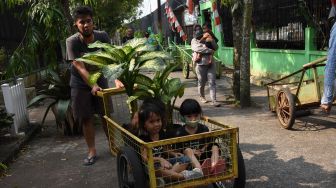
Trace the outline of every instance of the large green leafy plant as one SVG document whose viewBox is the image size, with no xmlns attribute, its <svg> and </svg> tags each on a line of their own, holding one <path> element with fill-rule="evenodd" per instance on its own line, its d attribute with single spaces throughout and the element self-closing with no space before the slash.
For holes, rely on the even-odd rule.
<svg viewBox="0 0 336 188">
<path fill-rule="evenodd" d="M 51 70 L 48 70 L 47 78 L 45 79 L 45 83 L 42 90 L 37 93 L 39 94 L 29 102 L 28 107 L 35 106 L 33 105 L 38 105 L 41 101 L 45 100 L 49 100 L 48 105 L 42 120 L 42 125 L 43 125 L 47 115 L 50 109 L 51 109 L 55 116 L 57 127 L 63 129 L 65 135 L 74 134 L 81 134 L 81 130 L 77 123 L 74 121 L 73 117 L 70 103 L 71 93 L 71 89 L 69 83 L 70 73 L 68 69 L 65 71 L 59 74 Z"/>
<path fill-rule="evenodd" d="M 137 99 L 143 99 L 147 97 L 160 98 L 166 105 L 166 115 L 168 124 L 172 124 L 172 118 L 173 108 L 177 97 L 182 97 L 184 93 L 185 86 L 179 78 L 173 78 L 169 77 L 170 73 L 177 68 L 180 64 L 168 64 L 163 71 L 156 72 L 153 78 L 143 74 L 139 74 L 136 79 L 137 89 L 133 94 L 133 95 L 129 97 L 128 101 L 129 103 Z"/>
<path fill-rule="evenodd" d="M 107 78 L 111 80 L 118 79 L 124 84 L 126 92 L 128 96 L 133 96 L 135 92 L 134 87 L 138 77 L 143 74 L 140 71 L 145 69 L 154 71 L 161 72 L 169 65 L 169 61 L 165 61 L 171 59 L 168 53 L 161 51 L 154 51 L 153 47 L 146 44 L 147 39 L 143 38 L 137 38 L 132 40 L 131 40 L 123 46 L 121 47 L 99 42 L 94 43 L 89 45 L 89 48 L 100 48 L 101 50 L 85 54 L 83 57 L 76 60 L 100 67 L 98 71 L 90 74 L 89 80 L 90 84 L 96 83 L 98 78 L 103 74 Z M 133 114 L 137 108 L 135 100 L 129 100 L 130 108 Z"/>
</svg>

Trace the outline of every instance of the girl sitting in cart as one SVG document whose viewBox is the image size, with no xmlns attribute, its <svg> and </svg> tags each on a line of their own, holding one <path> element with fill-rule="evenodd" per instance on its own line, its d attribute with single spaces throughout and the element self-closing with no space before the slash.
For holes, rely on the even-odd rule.
<svg viewBox="0 0 336 188">
<path fill-rule="evenodd" d="M 217 174 L 225 172 L 225 161 L 220 158 L 220 150 L 218 146 L 213 139 L 198 139 L 200 140 L 195 140 L 191 142 L 185 142 L 180 144 L 177 148 L 183 148 L 183 153 L 191 159 L 192 163 L 197 163 L 199 164 L 198 160 L 203 161 L 202 165 L 202 169 L 205 176 L 212 174 Z M 210 132 L 209 131 L 208 127 L 200 123 L 199 122 L 202 114 L 202 110 L 200 104 L 194 99 L 185 99 L 182 103 L 179 110 L 181 116 L 181 120 L 186 124 L 177 130 L 176 136 L 184 136 L 206 132 Z"/>
<path fill-rule="evenodd" d="M 185 156 L 181 156 L 176 158 L 169 159 L 166 157 L 169 154 L 163 146 L 153 148 L 154 163 L 155 173 L 157 177 L 162 177 L 166 180 L 173 181 L 178 181 L 198 178 L 203 176 L 202 170 L 199 168 L 195 168 L 191 170 L 186 170 L 190 162 L 189 158 Z M 138 112 L 138 122 L 141 135 L 139 136 L 143 141 L 147 142 L 158 141 L 166 138 L 165 131 L 164 133 L 162 124 L 164 119 L 162 111 L 156 104 L 152 103 L 144 103 L 140 108 Z M 146 148 L 142 148 L 141 155 L 144 161 L 148 161 L 147 151 Z"/>
</svg>

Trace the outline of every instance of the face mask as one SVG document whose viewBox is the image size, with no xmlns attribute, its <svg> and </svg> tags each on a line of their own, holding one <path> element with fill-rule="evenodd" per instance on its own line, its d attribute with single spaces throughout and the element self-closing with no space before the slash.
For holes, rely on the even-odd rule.
<svg viewBox="0 0 336 188">
<path fill-rule="evenodd" d="M 193 128 L 197 127 L 200 120 L 199 119 L 192 121 L 186 120 L 185 124 Z"/>
</svg>

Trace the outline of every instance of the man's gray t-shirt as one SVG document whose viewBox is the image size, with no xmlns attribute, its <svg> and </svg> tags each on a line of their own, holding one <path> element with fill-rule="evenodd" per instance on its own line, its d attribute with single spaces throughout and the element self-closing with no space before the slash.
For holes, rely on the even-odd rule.
<svg viewBox="0 0 336 188">
<path fill-rule="evenodd" d="M 88 45 L 80 39 L 80 35 L 81 34 L 77 33 L 73 35 L 66 39 L 66 59 L 71 62 L 77 58 L 82 57 L 85 53 L 89 52 L 93 52 L 99 49 L 93 48 L 88 48 Z M 75 67 L 71 64 L 71 73 L 70 84 L 71 88 L 91 89 L 90 88 L 82 78 Z M 105 43 L 110 43 L 110 39 L 108 35 L 105 31 L 99 31 L 95 30 L 93 31 L 94 37 L 94 42 L 99 41 Z M 99 86 L 103 88 L 107 87 L 107 82 L 106 80 L 102 75 L 98 80 L 97 82 Z M 92 73 L 93 71 L 98 70 L 96 66 L 89 65 L 84 63 L 85 67 L 88 71 Z"/>
</svg>

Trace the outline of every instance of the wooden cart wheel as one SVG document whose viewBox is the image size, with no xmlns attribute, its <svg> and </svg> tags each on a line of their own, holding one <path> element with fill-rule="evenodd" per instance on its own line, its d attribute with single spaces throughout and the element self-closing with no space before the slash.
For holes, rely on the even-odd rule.
<svg viewBox="0 0 336 188">
<path fill-rule="evenodd" d="M 183 63 L 182 71 L 184 78 L 187 79 L 189 78 L 190 71 L 190 67 L 188 62 L 184 60 L 183 59 L 182 65 Z"/>
<path fill-rule="evenodd" d="M 142 165 L 141 160 L 135 150 L 129 147 L 122 147 L 119 152 L 117 156 L 117 165 L 118 175 L 119 187 L 122 188 L 134 188 L 140 186 L 138 185 L 142 185 L 145 187 L 149 187 L 145 171 L 144 170 Z"/>
<path fill-rule="evenodd" d="M 278 118 L 279 121 L 282 127 L 286 129 L 291 129 L 295 121 L 295 106 L 294 97 L 292 93 L 290 92 L 288 88 L 284 88 L 286 89 L 282 89 L 277 93 L 276 100 L 276 110 Z"/>
</svg>

